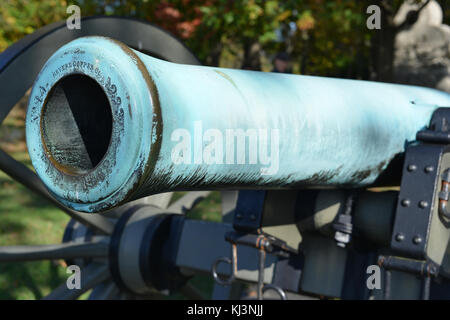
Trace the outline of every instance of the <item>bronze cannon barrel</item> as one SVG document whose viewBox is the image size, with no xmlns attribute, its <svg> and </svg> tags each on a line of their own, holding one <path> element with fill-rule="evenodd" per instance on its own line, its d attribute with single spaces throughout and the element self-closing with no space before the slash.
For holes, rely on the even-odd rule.
<svg viewBox="0 0 450 320">
<path fill-rule="evenodd" d="M 170 63 L 137 52 L 116 41 L 100 37 L 88 37 L 75 40 L 59 49 L 46 63 L 35 82 L 31 93 L 26 122 L 27 143 L 32 162 L 39 176 L 55 198 L 65 205 L 80 211 L 99 212 L 154 193 L 181 190 L 240 189 L 245 188 L 362 187 L 374 183 L 395 156 L 404 152 L 405 144 L 415 140 L 416 132 L 428 125 L 431 115 L 436 108 L 450 105 L 450 94 L 427 88 L 361 81 L 238 70 Z"/>
</svg>

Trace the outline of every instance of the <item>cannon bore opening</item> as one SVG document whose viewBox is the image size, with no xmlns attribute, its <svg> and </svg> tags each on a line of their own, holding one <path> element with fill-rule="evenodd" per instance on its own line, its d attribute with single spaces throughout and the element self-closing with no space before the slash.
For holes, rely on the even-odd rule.
<svg viewBox="0 0 450 320">
<path fill-rule="evenodd" d="M 77 175 L 87 173 L 98 165 L 106 153 L 110 142 L 112 130 L 112 111 L 107 97 L 101 86 L 94 80 L 86 75 L 74 74 L 63 78 L 51 89 L 41 115 L 41 133 L 47 154 L 57 168 L 65 173 Z"/>
</svg>

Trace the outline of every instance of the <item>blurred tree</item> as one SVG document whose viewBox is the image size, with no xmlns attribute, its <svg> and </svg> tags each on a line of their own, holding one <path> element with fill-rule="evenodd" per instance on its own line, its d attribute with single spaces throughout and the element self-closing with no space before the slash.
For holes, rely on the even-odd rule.
<svg viewBox="0 0 450 320">
<path fill-rule="evenodd" d="M 296 25 L 299 31 L 294 34 L 292 55 L 300 57 L 300 73 L 305 74 L 313 74 L 351 78 L 368 78 L 368 58 L 370 47 L 371 34 L 366 25 L 367 16 L 366 11 L 367 6 L 364 1 L 347 1 L 339 0 L 335 1 L 309 0 L 305 8 L 299 16 Z"/>
<path fill-rule="evenodd" d="M 34 0 L 2 0 L 0 3 L 0 52 L 4 50 L 8 46 L 24 36 L 33 32 L 37 29 L 47 24 L 64 19 L 67 15 L 66 10 L 68 3 L 64 0 L 59 1 L 55 0 L 36 1 Z"/>
<path fill-rule="evenodd" d="M 0 51 L 4 50 L 7 46 L 44 25 L 67 18 L 66 7 L 71 4 L 80 5 L 82 16 L 97 15 L 113 15 L 133 17 L 151 22 L 167 30 L 183 40 L 201 60 L 204 64 L 218 66 L 224 56 L 237 62 L 233 66 L 256 70 L 261 70 L 262 59 L 266 61 L 280 51 L 286 51 L 292 58 L 295 72 L 309 74 L 390 81 L 391 77 L 393 49 L 393 40 L 400 27 L 392 25 L 393 17 L 403 0 L 379 1 L 382 11 L 382 30 L 369 30 L 366 26 L 367 14 L 366 9 L 374 1 L 368 0 L 354 1 L 296 0 L 72 0 L 0 0 Z M 450 6 L 447 0 L 438 0 L 445 11 L 445 22 L 450 23 Z"/>
<path fill-rule="evenodd" d="M 283 1 L 267 0 L 242 0 L 238 1 L 228 0 L 212 0 L 200 8 L 203 14 L 202 22 L 196 30 L 196 35 L 203 35 L 203 41 L 190 41 L 191 45 L 195 52 L 201 52 L 200 58 L 206 58 L 205 60 L 208 64 L 217 65 L 221 51 L 227 49 L 232 51 L 233 44 L 237 43 L 242 47 L 243 55 L 241 67 L 245 69 L 257 70 L 261 70 L 261 54 L 263 49 L 272 48 L 277 39 L 277 31 L 291 21 L 295 15 L 294 10 L 296 8 L 298 1 L 287 0 Z M 214 45 L 210 48 L 211 43 Z"/>
</svg>

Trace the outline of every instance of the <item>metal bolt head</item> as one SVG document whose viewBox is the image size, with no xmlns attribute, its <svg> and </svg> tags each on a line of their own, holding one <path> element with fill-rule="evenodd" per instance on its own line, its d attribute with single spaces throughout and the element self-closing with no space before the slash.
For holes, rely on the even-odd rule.
<svg viewBox="0 0 450 320">
<path fill-rule="evenodd" d="M 413 243 L 417 245 L 420 245 L 418 244 L 422 243 L 422 237 L 418 235 L 413 238 Z"/>
<path fill-rule="evenodd" d="M 432 166 L 426 166 L 424 170 L 426 174 L 427 173 L 430 173 L 434 171 L 434 167 Z"/>
<path fill-rule="evenodd" d="M 405 238 L 405 237 L 402 233 L 398 233 L 395 237 L 395 240 L 398 242 L 402 242 Z"/>
<path fill-rule="evenodd" d="M 346 244 L 348 244 L 350 241 L 350 235 L 339 231 L 336 231 L 335 235 L 335 239 L 338 246 L 341 247 L 345 248 Z"/>
<path fill-rule="evenodd" d="M 419 202 L 419 206 L 420 208 L 424 208 L 428 207 L 428 202 L 423 200 Z"/>
<path fill-rule="evenodd" d="M 411 165 L 408 165 L 407 170 L 410 172 L 415 171 L 417 168 L 417 166 L 413 164 L 409 164 Z"/>
<path fill-rule="evenodd" d="M 410 200 L 408 199 L 404 199 L 401 201 L 401 205 L 404 207 L 408 207 L 410 204 Z"/>
<path fill-rule="evenodd" d="M 436 267 L 433 265 L 431 267 L 430 265 L 429 273 L 433 275 L 435 275 L 437 271 Z"/>
</svg>

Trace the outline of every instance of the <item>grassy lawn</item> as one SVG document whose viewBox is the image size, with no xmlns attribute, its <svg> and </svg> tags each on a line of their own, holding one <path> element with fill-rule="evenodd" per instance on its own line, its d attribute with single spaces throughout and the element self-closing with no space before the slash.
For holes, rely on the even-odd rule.
<svg viewBox="0 0 450 320">
<path fill-rule="evenodd" d="M 36 195 L 0 171 L 0 246 L 18 245 L 56 244 L 61 242 L 65 227 L 69 220 L 68 216 L 44 199 Z M 0 299 L 40 299 L 64 282 L 69 275 L 65 272 L 65 261 L 37 261 L 39 262 L 0 263 Z M 0 127 L 0 147 L 16 159 L 32 168 L 24 140 L 24 109 L 15 107 Z M 216 221 L 220 221 L 220 196 L 219 192 L 214 192 L 197 206 L 189 215 L 190 218 Z M 212 276 L 200 275 L 189 281 L 202 292 L 205 297 L 210 297 L 213 286 Z M 167 298 L 172 299 L 183 299 L 182 295 L 177 294 Z M 172 201 L 178 199 L 184 193 L 176 193 Z M 86 298 L 88 292 L 80 298 Z"/>
<path fill-rule="evenodd" d="M 69 220 L 68 216 L 64 214 L 43 198 L 39 197 L 0 171 L 0 245 L 43 244 L 60 243 L 65 226 Z M 56 287 L 63 282 L 67 275 L 62 262 L 48 261 L 17 263 L 8 263 L 0 264 L 0 299 L 39 299 L 49 293 L 51 289 Z M 28 154 L 24 152 L 10 154 L 25 163 L 29 164 Z"/>
</svg>

